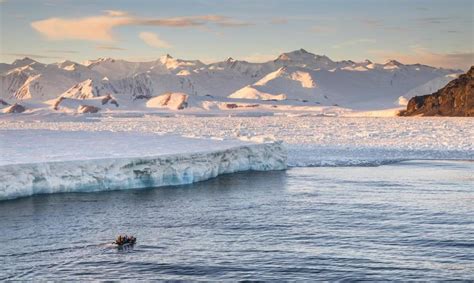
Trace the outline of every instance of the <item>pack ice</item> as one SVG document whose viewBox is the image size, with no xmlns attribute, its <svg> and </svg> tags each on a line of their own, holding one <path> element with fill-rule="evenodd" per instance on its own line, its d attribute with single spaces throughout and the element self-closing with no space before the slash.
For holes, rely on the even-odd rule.
<svg viewBox="0 0 474 283">
<path fill-rule="evenodd" d="M 263 171 L 285 169 L 287 156 L 285 149 L 281 142 L 257 143 L 234 140 L 225 140 L 188 138 L 179 136 L 126 132 L 104 132 L 32 130 L 0 130 L 0 200 L 10 199 L 38 194 L 68 192 L 84 192 L 132 189 L 185 184 L 206 180 L 222 174 L 250 170 Z"/>
</svg>

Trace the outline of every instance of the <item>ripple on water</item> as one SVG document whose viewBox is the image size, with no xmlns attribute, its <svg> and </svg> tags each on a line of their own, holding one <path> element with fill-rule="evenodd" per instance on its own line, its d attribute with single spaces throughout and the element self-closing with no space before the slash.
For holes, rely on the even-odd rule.
<svg viewBox="0 0 474 283">
<path fill-rule="evenodd" d="M 0 202 L 0 214 L 1 240 L 9 243 L 0 252 L 0 280 L 63 279 L 89 280 L 138 279 L 179 279 L 218 280 L 234 279 L 251 280 L 304 280 L 319 279 L 424 280 L 473 279 L 474 261 L 474 189 L 472 182 L 473 162 L 411 161 L 377 167 L 341 167 L 295 168 L 279 172 L 253 172 L 222 176 L 213 180 L 185 186 L 132 191 L 46 195 Z M 120 251 L 108 245 L 119 232 L 138 236 L 138 243 L 133 250 Z"/>
</svg>

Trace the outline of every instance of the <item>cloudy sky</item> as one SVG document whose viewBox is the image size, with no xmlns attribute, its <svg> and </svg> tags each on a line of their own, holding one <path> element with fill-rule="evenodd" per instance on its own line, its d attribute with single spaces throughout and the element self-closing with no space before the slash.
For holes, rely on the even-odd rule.
<svg viewBox="0 0 474 283">
<path fill-rule="evenodd" d="M 474 43 L 473 0 L 319 0 L 198 0 L 194 1 L 128 0 L 0 0 L 1 21 L 0 62 L 10 62 L 17 58 L 28 56 L 43 62 L 52 62 L 67 59 L 78 61 L 103 57 L 121 58 L 134 61 L 155 59 L 159 56 L 168 53 L 175 57 L 190 59 L 199 59 L 207 62 L 223 60 L 230 56 L 234 58 L 258 62 L 274 59 L 280 53 L 302 48 L 317 54 L 324 54 L 335 60 L 349 59 L 354 60 L 368 59 L 379 62 L 394 58 L 404 63 L 422 63 L 436 66 L 465 68 L 474 63 L 473 47 Z"/>
</svg>

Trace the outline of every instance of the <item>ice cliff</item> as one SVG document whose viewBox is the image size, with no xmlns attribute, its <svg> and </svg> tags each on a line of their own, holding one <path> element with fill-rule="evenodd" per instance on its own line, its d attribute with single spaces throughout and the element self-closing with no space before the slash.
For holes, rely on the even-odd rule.
<svg viewBox="0 0 474 283">
<path fill-rule="evenodd" d="M 281 170 L 286 168 L 286 150 L 280 141 L 275 143 L 246 144 L 213 150 L 143 157 L 110 158 L 45 162 L 0 164 L 0 200 L 10 199 L 38 194 L 70 192 L 87 192 L 146 188 L 173 185 L 188 184 L 209 179 L 222 174 L 251 170 L 263 171 L 270 170 Z"/>
</svg>

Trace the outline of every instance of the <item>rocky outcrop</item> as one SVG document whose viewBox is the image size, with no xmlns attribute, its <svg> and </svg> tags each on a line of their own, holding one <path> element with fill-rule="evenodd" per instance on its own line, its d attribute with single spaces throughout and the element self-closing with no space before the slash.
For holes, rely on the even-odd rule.
<svg viewBox="0 0 474 283">
<path fill-rule="evenodd" d="M 109 94 L 103 98 L 101 102 L 103 106 L 104 105 L 108 103 L 115 105 L 117 107 L 119 107 L 119 105 L 117 101 Z"/>
<path fill-rule="evenodd" d="M 433 94 L 421 96 L 415 96 L 409 100 L 406 110 L 400 113 L 401 116 L 465 116 L 474 117 L 474 67 L 473 65 L 466 74 L 462 74 L 459 78 L 453 80 Z"/>
<path fill-rule="evenodd" d="M 62 101 L 66 99 L 67 98 L 60 96 L 62 97 L 60 97 L 54 102 L 53 107 L 54 110 L 59 110 L 59 107 Z"/>
<path fill-rule="evenodd" d="M 180 110 L 184 109 L 188 107 L 188 103 L 189 95 L 182 93 L 176 92 L 178 93 L 166 93 L 159 96 L 154 97 L 147 101 L 146 106 L 150 108 L 166 108 L 174 110 Z"/>
<path fill-rule="evenodd" d="M 89 105 L 80 105 L 77 110 L 77 112 L 82 114 L 93 113 L 97 113 L 101 110 L 99 109 L 101 108 L 93 106 Z"/>
<path fill-rule="evenodd" d="M 25 111 L 26 109 L 25 107 L 19 104 L 16 103 L 12 105 L 3 109 L 3 113 L 21 113 Z"/>
</svg>

